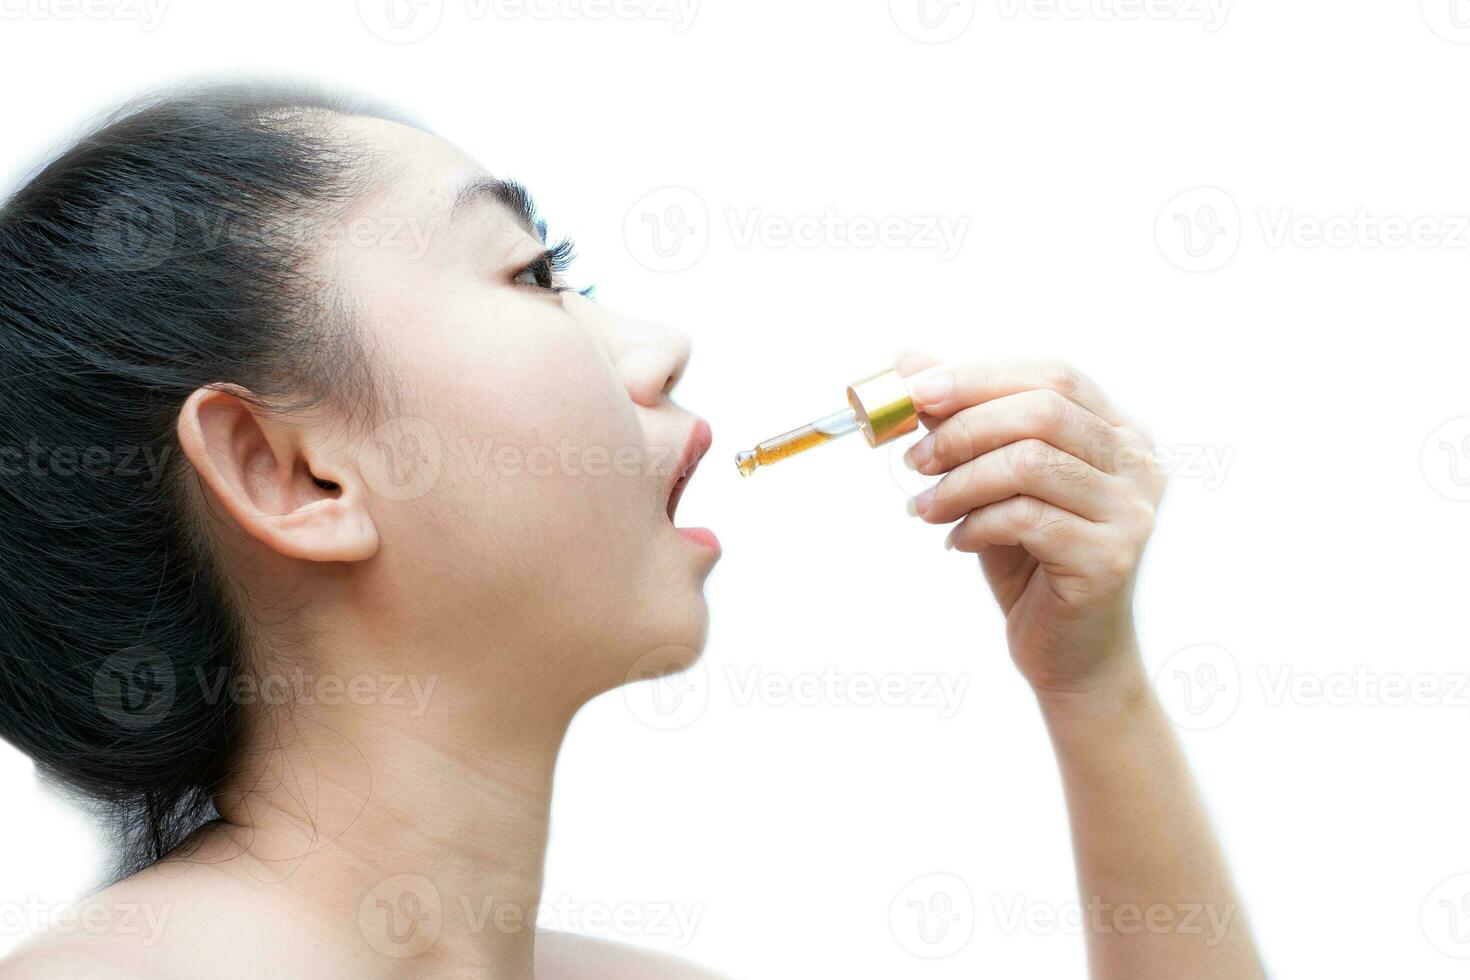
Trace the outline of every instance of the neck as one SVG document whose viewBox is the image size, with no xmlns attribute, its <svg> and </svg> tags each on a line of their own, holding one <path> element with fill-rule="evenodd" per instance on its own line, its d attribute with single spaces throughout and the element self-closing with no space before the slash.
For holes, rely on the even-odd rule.
<svg viewBox="0 0 1470 980">
<path fill-rule="evenodd" d="M 287 900 L 315 930 L 335 932 L 340 948 L 358 953 L 353 970 L 379 977 L 422 974 L 531 977 L 536 909 L 540 903 L 554 764 L 569 718 L 558 714 L 556 724 L 503 714 L 480 726 L 482 714 L 446 689 L 424 699 L 403 691 L 404 704 L 370 703 L 340 692 L 331 706 L 324 696 L 263 716 L 251 744 L 267 747 L 248 754 L 239 775 L 217 799 L 222 818 L 206 845 L 230 872 Z M 386 683 L 375 689 L 386 703 Z"/>
</svg>

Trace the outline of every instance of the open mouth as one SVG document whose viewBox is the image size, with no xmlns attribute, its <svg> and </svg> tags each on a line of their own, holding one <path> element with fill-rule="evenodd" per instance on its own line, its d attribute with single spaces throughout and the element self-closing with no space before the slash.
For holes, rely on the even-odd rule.
<svg viewBox="0 0 1470 980">
<path fill-rule="evenodd" d="M 683 453 L 671 487 L 666 512 L 671 523 L 673 522 L 678 503 L 687 485 L 699 463 L 711 445 L 712 437 L 709 424 L 702 420 L 698 420 L 693 428 Z"/>
</svg>

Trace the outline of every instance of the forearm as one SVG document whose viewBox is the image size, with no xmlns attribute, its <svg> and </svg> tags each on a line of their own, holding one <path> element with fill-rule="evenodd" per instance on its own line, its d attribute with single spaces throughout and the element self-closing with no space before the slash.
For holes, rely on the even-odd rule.
<svg viewBox="0 0 1470 980">
<path fill-rule="evenodd" d="M 1069 809 L 1092 975 L 1097 980 L 1218 980 L 1263 977 L 1240 903 L 1184 758 L 1138 658 L 1135 645 L 1115 656 L 1113 675 L 1088 694 L 1038 695 L 1057 755 Z"/>
<path fill-rule="evenodd" d="M 942 478 L 910 501 L 910 512 L 932 524 L 954 523 L 945 545 L 979 555 L 988 584 L 1006 616 L 1008 645 L 1017 667 L 1037 692 L 1059 759 L 1071 817 L 1093 973 L 1100 980 L 1258 980 L 1262 975 L 1233 887 L 1177 744 L 1141 667 L 1129 613 L 1138 564 L 1152 529 L 1165 481 L 1150 438 L 1085 375 L 1057 362 L 993 362 L 965 365 L 910 358 L 905 363 L 911 397 L 930 433 L 907 450 L 906 459 L 918 472 Z"/>
</svg>

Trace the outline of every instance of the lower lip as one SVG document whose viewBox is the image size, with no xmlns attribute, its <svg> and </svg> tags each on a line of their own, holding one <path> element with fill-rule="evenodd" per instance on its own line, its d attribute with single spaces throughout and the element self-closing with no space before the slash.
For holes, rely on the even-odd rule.
<svg viewBox="0 0 1470 980">
<path fill-rule="evenodd" d="M 720 542 L 713 532 L 707 528 L 699 527 L 680 527 L 676 529 L 679 535 L 686 540 L 698 546 L 713 552 L 717 555 L 721 552 Z"/>
</svg>

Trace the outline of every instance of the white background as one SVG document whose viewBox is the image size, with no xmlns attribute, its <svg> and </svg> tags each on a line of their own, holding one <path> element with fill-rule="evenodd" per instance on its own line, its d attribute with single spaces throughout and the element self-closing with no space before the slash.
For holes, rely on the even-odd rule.
<svg viewBox="0 0 1470 980">
<path fill-rule="evenodd" d="M 972 557 L 942 551 L 943 532 L 907 518 L 895 454 L 850 441 L 742 482 L 727 461 L 736 449 L 841 406 L 843 387 L 912 345 L 958 359 L 1050 354 L 1073 360 L 1151 427 L 1177 468 L 1138 592 L 1143 642 L 1215 815 L 1267 961 L 1278 977 L 1463 976 L 1470 947 L 1470 804 L 1465 557 L 1470 540 L 1466 282 L 1470 282 L 1470 5 L 1461 0 L 1148 0 L 926 0 L 842 2 L 599 0 L 426 0 L 403 34 L 386 27 L 387 0 L 337 3 L 102 0 L 80 12 L 64 0 L 0 0 L 4 162 L 14 180 L 93 111 L 160 80 L 222 69 L 308 74 L 394 99 L 497 171 L 529 183 L 553 227 L 579 241 L 578 280 L 596 282 L 602 302 L 688 328 L 696 345 L 681 401 L 713 422 L 716 444 L 681 505 L 681 523 L 710 523 L 727 549 L 708 586 L 714 621 L 706 657 L 675 713 L 658 715 L 646 689 L 606 695 L 578 717 L 560 771 L 545 897 L 565 908 L 623 910 L 642 925 L 622 938 L 751 977 L 1055 977 L 1084 975 L 1067 828 L 1050 748 Z M 0 751 L 0 946 L 15 942 L 17 903 L 73 897 L 97 858 L 86 828 L 37 789 L 25 758 Z M 935 945 L 918 938 L 910 901 L 931 902 L 941 889 L 951 902 L 950 931 Z M 858 704 L 845 684 L 888 679 L 900 703 Z M 941 222 L 964 230 L 952 255 L 925 231 Z M 952 714 L 925 686 L 965 685 Z M 863 222 L 883 222 L 890 238 L 862 246 Z M 662 913 L 699 917 L 689 936 Z"/>
</svg>

